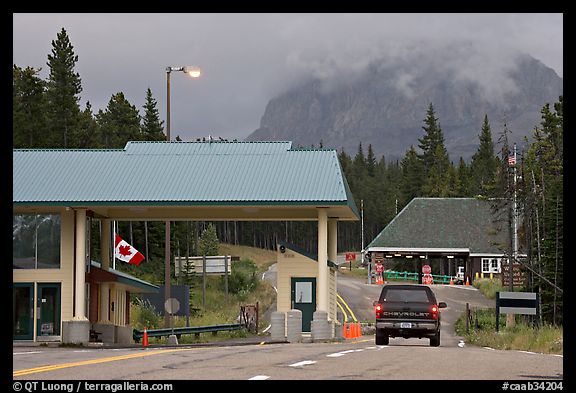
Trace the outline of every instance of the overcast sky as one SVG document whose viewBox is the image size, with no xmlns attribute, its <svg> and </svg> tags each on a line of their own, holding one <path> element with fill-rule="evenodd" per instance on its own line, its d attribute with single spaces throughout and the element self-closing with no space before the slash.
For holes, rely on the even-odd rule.
<svg viewBox="0 0 576 393">
<path fill-rule="evenodd" d="M 13 14 L 13 63 L 21 67 L 42 67 L 41 78 L 47 79 L 47 57 L 58 32 L 64 27 L 79 58 L 76 69 L 82 79 L 81 107 L 89 100 L 95 113 L 100 109 L 105 109 L 112 95 L 120 91 L 142 112 L 146 89 L 150 86 L 163 121 L 166 116 L 166 66 L 198 65 L 204 72 L 200 79 L 192 79 L 182 73 L 171 73 L 171 136 L 189 140 L 209 135 L 242 140 L 258 127 L 268 101 L 287 89 L 312 77 L 339 80 L 360 71 L 370 62 L 408 56 L 414 48 L 427 48 L 428 53 L 436 53 L 436 47 L 445 51 L 457 42 L 467 42 L 474 53 L 466 52 L 465 58 L 446 60 L 462 76 L 497 86 L 502 85 L 498 74 L 511 64 L 512 54 L 522 52 L 537 58 L 563 77 L 563 14 L 364 14 L 360 13 L 306 14 L 265 13 L 249 14 L 145 14 L 104 14 L 96 13 L 74 14 Z"/>
</svg>

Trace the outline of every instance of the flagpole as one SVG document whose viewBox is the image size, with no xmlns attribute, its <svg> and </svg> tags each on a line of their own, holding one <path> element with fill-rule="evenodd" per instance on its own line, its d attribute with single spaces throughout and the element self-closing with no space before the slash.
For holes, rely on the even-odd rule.
<svg viewBox="0 0 576 393">
<path fill-rule="evenodd" d="M 513 262 L 515 262 L 517 258 L 518 252 L 518 234 L 517 211 L 517 160 L 516 147 L 516 143 L 514 143 L 514 203 L 513 210 L 514 234 Z"/>
<path fill-rule="evenodd" d="M 112 251 L 113 269 L 116 270 L 116 265 L 115 267 L 116 262 L 115 251 L 115 237 L 117 228 L 116 227 L 116 221 L 113 221 L 112 242 Z"/>
</svg>

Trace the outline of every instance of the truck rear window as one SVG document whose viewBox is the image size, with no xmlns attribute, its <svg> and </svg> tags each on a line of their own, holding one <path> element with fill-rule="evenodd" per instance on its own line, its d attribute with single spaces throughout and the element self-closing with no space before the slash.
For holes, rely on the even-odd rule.
<svg viewBox="0 0 576 393">
<path fill-rule="evenodd" d="M 387 289 L 385 293 L 383 293 L 384 298 L 380 301 L 399 302 L 419 302 L 428 303 L 431 301 L 426 290 L 404 289 Z"/>
</svg>

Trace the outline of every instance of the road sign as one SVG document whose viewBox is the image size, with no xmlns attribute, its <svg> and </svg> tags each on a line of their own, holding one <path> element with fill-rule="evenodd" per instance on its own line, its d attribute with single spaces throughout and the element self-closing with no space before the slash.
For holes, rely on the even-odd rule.
<svg viewBox="0 0 576 393">
<path fill-rule="evenodd" d="M 180 302 L 175 298 L 170 298 L 165 301 L 164 305 L 166 312 L 170 314 L 174 314 L 178 312 L 180 307 Z"/>
<path fill-rule="evenodd" d="M 225 274 L 230 275 L 232 270 L 233 264 L 230 262 L 239 260 L 239 257 L 231 256 L 206 256 L 206 274 L 211 275 L 223 275 Z M 195 256 L 191 257 L 175 257 L 175 274 L 177 277 L 186 273 L 192 273 L 196 275 L 202 275 L 204 266 L 203 257 Z"/>
<path fill-rule="evenodd" d="M 526 278 L 524 272 L 521 271 L 521 264 L 517 262 L 512 264 L 513 286 L 516 287 L 520 287 L 524 285 Z M 510 264 L 507 262 L 503 262 L 501 266 L 502 270 L 501 278 L 503 287 L 506 288 L 509 286 L 510 280 Z"/>
<path fill-rule="evenodd" d="M 381 263 L 376 263 L 375 268 L 376 266 L 376 273 L 381 274 L 384 270 L 384 265 Z"/>
<path fill-rule="evenodd" d="M 356 261 L 356 253 L 351 252 L 347 252 L 349 253 L 346 253 L 346 260 L 347 262 Z"/>
<path fill-rule="evenodd" d="M 520 292 L 496 292 L 496 332 L 499 332 L 499 319 L 500 313 L 509 314 L 516 314 L 535 315 L 534 322 L 538 324 L 539 316 L 539 307 L 540 299 L 538 293 Z"/>
<path fill-rule="evenodd" d="M 431 274 L 431 269 L 430 265 L 423 265 L 422 268 L 422 273 L 426 275 L 427 275 Z"/>
</svg>

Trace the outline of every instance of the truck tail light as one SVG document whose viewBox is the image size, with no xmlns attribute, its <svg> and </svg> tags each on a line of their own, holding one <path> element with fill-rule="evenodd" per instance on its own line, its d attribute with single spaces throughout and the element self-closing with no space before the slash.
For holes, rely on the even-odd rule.
<svg viewBox="0 0 576 393">
<path fill-rule="evenodd" d="M 438 308 L 435 304 L 433 307 L 432 305 L 431 311 L 432 317 L 433 319 L 437 319 L 438 317 Z"/>
<path fill-rule="evenodd" d="M 376 318 L 378 318 L 380 317 L 383 310 L 383 308 L 381 304 L 376 304 L 375 306 L 375 310 Z"/>
</svg>

